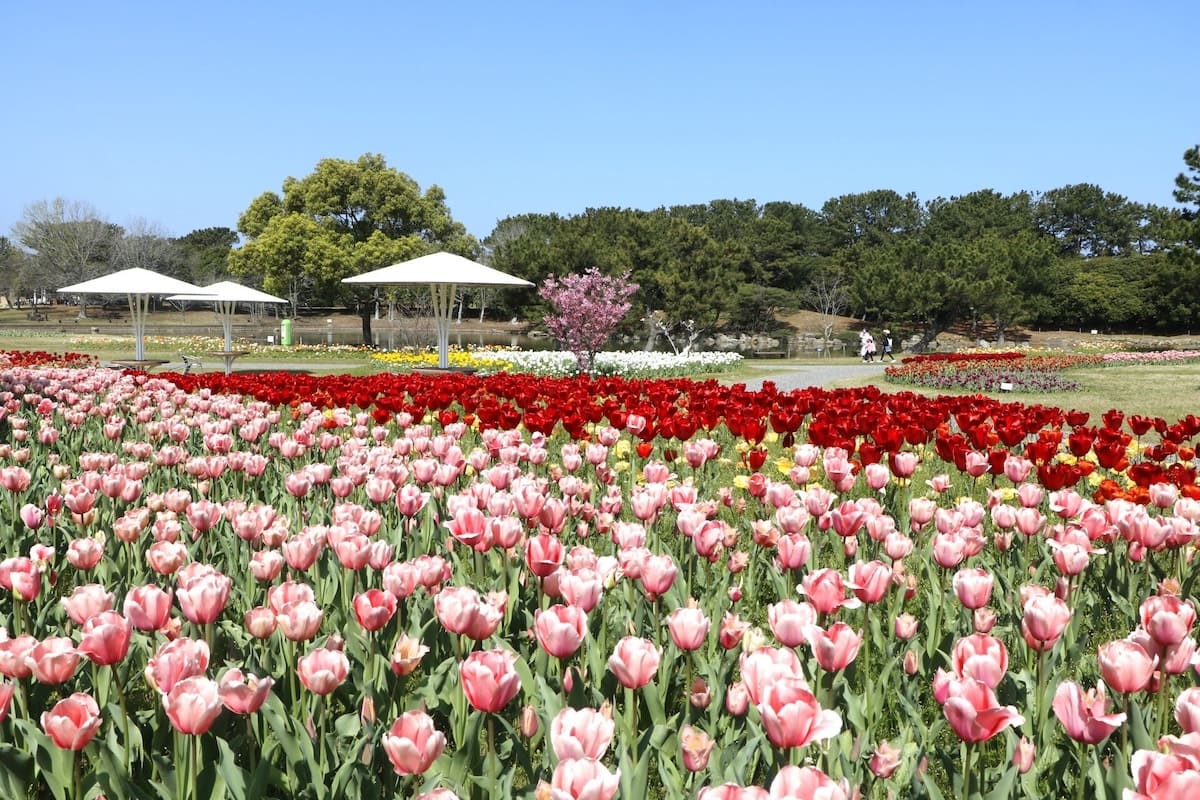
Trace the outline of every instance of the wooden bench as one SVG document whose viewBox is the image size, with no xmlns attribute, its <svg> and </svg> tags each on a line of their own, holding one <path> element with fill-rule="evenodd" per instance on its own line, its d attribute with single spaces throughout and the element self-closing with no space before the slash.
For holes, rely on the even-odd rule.
<svg viewBox="0 0 1200 800">
<path fill-rule="evenodd" d="M 785 351 L 779 350 L 767 350 L 763 351 L 754 351 L 752 355 L 756 358 L 785 358 L 789 355 Z"/>
<path fill-rule="evenodd" d="M 161 366 L 170 362 L 163 359 L 132 359 L 128 360 L 115 360 L 111 363 L 114 367 L 127 370 L 148 372 L 154 368 Z"/>
</svg>

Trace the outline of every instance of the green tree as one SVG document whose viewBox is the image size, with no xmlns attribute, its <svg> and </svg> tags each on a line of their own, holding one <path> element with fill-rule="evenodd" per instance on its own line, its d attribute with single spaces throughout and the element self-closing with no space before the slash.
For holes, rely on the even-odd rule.
<svg viewBox="0 0 1200 800">
<path fill-rule="evenodd" d="M 1058 241 L 1060 254 L 1085 256 L 1116 255 L 1130 252 L 1137 242 L 1142 210 L 1122 195 L 1105 191 L 1095 184 L 1075 184 L 1044 192 L 1036 203 L 1035 214 L 1039 227 Z"/>
<path fill-rule="evenodd" d="M 282 196 L 268 191 L 254 200 L 239 219 L 238 230 L 247 237 L 246 245 L 230 254 L 229 267 L 237 275 L 260 277 L 265 290 L 285 294 L 296 305 L 306 294 L 326 303 L 356 302 L 362 323 L 364 345 L 372 343 L 371 316 L 378 294 L 374 287 L 353 288 L 340 282 L 343 278 L 388 265 L 396 254 L 411 257 L 440 249 L 471 257 L 479 254 L 479 245 L 451 215 L 440 187 L 430 186 L 423 194 L 414 179 L 388 166 L 382 155 L 367 153 L 355 161 L 322 159 L 311 174 L 301 179 L 290 177 L 283 182 Z"/>
<path fill-rule="evenodd" d="M 1186 207 L 1165 222 L 1162 235 L 1167 244 L 1167 258 L 1153 280 L 1158 306 L 1156 317 L 1161 322 L 1193 331 L 1197 326 L 1196 314 L 1200 304 L 1200 144 L 1187 150 L 1184 155 L 1185 171 L 1178 174 L 1175 180 L 1174 199 Z"/>
<path fill-rule="evenodd" d="M 206 285 L 224 278 L 228 273 L 228 261 L 230 253 L 239 240 L 238 232 L 226 227 L 211 227 L 195 230 L 175 240 L 176 245 L 184 255 L 190 281 L 199 285 Z"/>
<path fill-rule="evenodd" d="M 828 200 L 821 208 L 832 246 L 835 250 L 859 244 L 876 246 L 919 232 L 923 221 L 921 207 L 914 193 L 901 195 L 893 190 L 880 190 L 844 195 Z"/>
</svg>

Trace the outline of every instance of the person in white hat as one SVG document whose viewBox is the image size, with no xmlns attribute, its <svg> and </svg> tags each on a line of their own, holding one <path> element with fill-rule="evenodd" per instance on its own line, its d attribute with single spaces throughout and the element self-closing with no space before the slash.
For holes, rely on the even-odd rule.
<svg viewBox="0 0 1200 800">
<path fill-rule="evenodd" d="M 893 350 L 894 342 L 889 329 L 882 330 L 882 352 L 880 359 L 881 363 L 885 356 L 890 359 L 893 364 L 896 360 L 893 354 Z"/>
</svg>

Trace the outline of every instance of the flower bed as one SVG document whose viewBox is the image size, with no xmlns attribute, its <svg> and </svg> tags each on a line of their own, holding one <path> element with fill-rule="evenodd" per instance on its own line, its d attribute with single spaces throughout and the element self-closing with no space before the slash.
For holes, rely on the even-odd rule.
<svg viewBox="0 0 1200 800">
<path fill-rule="evenodd" d="M 0 563 L 0 725 L 0 797 L 533 797 L 697 797 L 999 796 L 1186 792 L 1200 782 L 1192 570 L 1200 502 L 1193 459 L 1200 418 L 1170 423 L 1110 413 L 1091 424 L 1088 414 L 967 397 L 926 398 L 867 389 L 750 392 L 711 381 L 447 376 L 140 375 L 106 370 L 0 370 L 0 503 L 12 524 Z M 1132 438 L 1154 427 L 1163 444 L 1142 452 Z"/>
<path fill-rule="evenodd" d="M 1009 384 L 1012 390 L 1026 392 L 1049 392 L 1078 391 L 1080 384 L 1061 375 L 1062 370 L 1083 366 L 1102 364 L 1102 357 L 1097 355 L 1029 355 L 1022 353 L 1007 352 L 999 353 L 934 354 L 905 358 L 900 366 L 890 366 L 885 369 L 885 377 L 890 382 L 934 388 L 992 392 L 1000 390 L 1002 384 Z"/>
</svg>

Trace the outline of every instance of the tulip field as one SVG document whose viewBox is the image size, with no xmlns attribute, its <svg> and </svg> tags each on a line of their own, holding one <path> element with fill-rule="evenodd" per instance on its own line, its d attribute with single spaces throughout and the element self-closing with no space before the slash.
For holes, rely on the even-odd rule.
<svg viewBox="0 0 1200 800">
<path fill-rule="evenodd" d="M 362 377 L 262 373 L 154 375 L 97 368 L 82 358 L 12 353 L 0 374 L 0 797 L 74 799 L 607 798 L 1200 798 L 1200 718 L 1194 570 L 1200 506 L 1196 453 L 1200 416 L 1176 421 L 1004 403 L 981 396 L 931 398 L 874 388 L 785 392 L 679 379 L 384 374 Z"/>
</svg>

